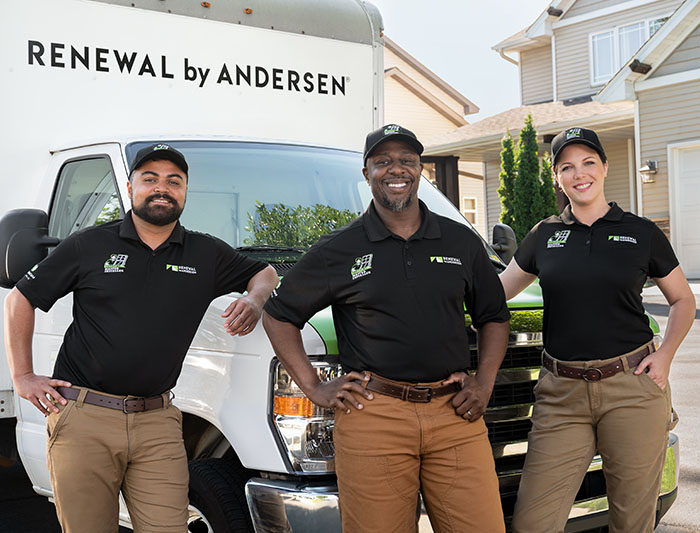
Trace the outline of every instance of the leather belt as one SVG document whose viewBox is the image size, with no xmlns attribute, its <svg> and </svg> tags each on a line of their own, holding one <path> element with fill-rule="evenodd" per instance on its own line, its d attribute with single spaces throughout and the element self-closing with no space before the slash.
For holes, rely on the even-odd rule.
<svg viewBox="0 0 700 533">
<path fill-rule="evenodd" d="M 127 414 L 142 412 L 157 409 L 164 408 L 164 399 L 162 395 L 147 398 L 141 397 L 115 397 L 91 391 L 88 391 L 83 401 L 88 404 L 112 409 L 121 411 Z M 82 389 L 63 387 L 57 387 L 56 389 L 64 398 L 72 400 L 77 400 Z"/>
<path fill-rule="evenodd" d="M 436 386 L 426 386 L 406 384 L 385 379 L 373 374 L 366 384 L 366 389 L 378 393 L 406 401 L 418 403 L 429 403 L 431 399 L 455 393 L 461 390 L 461 385 L 458 381 L 449 384 Z"/>
<path fill-rule="evenodd" d="M 576 379 L 582 379 L 589 382 L 596 382 L 602 379 L 610 377 L 620 372 L 624 371 L 623 359 L 627 361 L 628 368 L 634 368 L 648 355 L 655 351 L 654 345 L 650 343 L 626 355 L 620 356 L 613 361 L 604 365 L 597 367 L 579 368 L 566 365 L 553 358 L 545 351 L 543 353 L 543 366 L 549 371 L 559 376 Z M 556 372 L 553 370 L 556 365 Z"/>
</svg>

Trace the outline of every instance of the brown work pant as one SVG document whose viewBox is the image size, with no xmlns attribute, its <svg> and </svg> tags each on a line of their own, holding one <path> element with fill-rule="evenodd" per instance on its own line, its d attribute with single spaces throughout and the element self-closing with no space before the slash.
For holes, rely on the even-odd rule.
<svg viewBox="0 0 700 533">
<path fill-rule="evenodd" d="M 433 528 L 436 533 L 504 532 L 504 523 L 493 457 L 483 418 L 471 423 L 458 416 L 451 404 L 452 395 L 436 398 L 428 403 L 414 403 L 374 393 L 374 400 L 363 400 L 364 410 L 352 410 L 350 414 L 336 410 L 334 437 L 343 533 L 408 533 L 417 531 L 417 506 L 420 490 Z"/>
<path fill-rule="evenodd" d="M 59 406 L 60 413 L 49 415 L 47 421 L 47 456 L 58 517 L 64 533 L 116 533 L 118 529 L 119 497 L 120 489 L 124 497 L 135 532 L 173 533 L 186 531 L 188 499 L 188 465 L 182 437 L 182 415 L 175 406 L 133 414 L 82 403 L 87 389 L 83 389 L 77 401 L 69 400 L 66 406 Z"/>
<path fill-rule="evenodd" d="M 595 383 L 558 376 L 543 368 L 535 389 L 536 402 L 532 419 L 533 426 L 528 439 L 528 449 L 514 513 L 513 528 L 515 533 L 563 533 L 571 507 L 596 450 L 602 458 L 609 504 L 609 528 L 612 533 L 644 533 L 653 531 L 669 430 L 673 422 L 670 387 L 662 391 L 647 374 L 636 375 L 623 358 L 624 371 Z M 582 368 L 607 364 L 620 358 L 582 362 L 561 362 L 566 365 Z"/>
</svg>

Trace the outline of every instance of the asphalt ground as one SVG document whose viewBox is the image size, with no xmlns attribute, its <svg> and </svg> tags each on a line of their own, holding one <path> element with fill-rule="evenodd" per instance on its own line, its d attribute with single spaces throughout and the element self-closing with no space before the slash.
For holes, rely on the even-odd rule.
<svg viewBox="0 0 700 533">
<path fill-rule="evenodd" d="M 695 323 L 676 355 L 672 364 L 670 376 L 673 404 L 679 415 L 679 423 L 673 431 L 680 437 L 680 468 L 679 491 L 677 499 L 656 530 L 657 533 L 700 533 L 700 402 L 698 402 L 698 390 L 700 383 L 700 310 L 696 310 Z M 644 301 L 647 311 L 657 319 L 663 333 L 668 318 L 669 308 L 665 300 L 657 288 L 644 290 Z M 696 306 L 700 308 L 700 283 L 694 282 L 691 286 L 696 297 Z"/>
<path fill-rule="evenodd" d="M 655 533 L 700 533 L 700 403 L 697 399 L 700 381 L 700 311 L 698 309 L 694 326 L 675 357 L 671 372 L 671 378 L 674 406 L 680 417 L 679 423 L 673 431 L 680 437 L 680 474 L 678 498 L 658 527 Z M 33 491 L 29 480 L 20 464 L 0 458 L 0 533 L 60 533 L 53 504 Z M 669 308 L 659 290 L 653 287 L 644 291 L 645 308 L 658 320 L 663 333 L 667 320 Z M 690 284 L 700 307 L 700 282 Z M 421 533 L 429 533 L 430 527 L 421 525 Z M 129 533 L 123 527 L 119 533 Z"/>
</svg>

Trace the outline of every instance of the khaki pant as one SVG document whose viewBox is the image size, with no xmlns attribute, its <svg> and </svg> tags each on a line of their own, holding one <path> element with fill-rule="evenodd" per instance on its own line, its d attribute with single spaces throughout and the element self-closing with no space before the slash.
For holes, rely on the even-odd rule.
<svg viewBox="0 0 700 533">
<path fill-rule="evenodd" d="M 64 533 L 116 533 L 118 529 L 119 494 L 120 490 L 125 498 L 135 532 L 183 532 L 187 531 L 188 483 L 188 465 L 182 437 L 182 416 L 179 410 L 171 405 L 166 408 L 131 414 L 82 403 L 87 389 L 83 389 L 77 401 L 69 400 L 66 406 L 59 406 L 60 413 L 49 415 L 47 421 L 47 454 L 58 517 Z"/>
<path fill-rule="evenodd" d="M 652 532 L 669 431 L 673 420 L 670 385 L 663 392 L 646 373 L 636 376 L 623 358 L 624 371 L 597 382 L 560 377 L 543 368 L 535 389 L 536 402 L 532 419 L 533 426 L 528 439 L 528 449 L 513 518 L 513 530 L 517 533 L 538 533 L 563 532 L 573 502 L 596 450 L 602 458 L 609 504 L 609 528 L 611 532 L 637 533 Z M 598 361 L 561 363 L 580 368 L 603 365 L 620 358 Z"/>
<path fill-rule="evenodd" d="M 498 533 L 505 530 L 493 457 L 483 418 L 471 424 L 456 414 L 451 404 L 452 396 L 436 398 L 428 403 L 413 403 L 375 393 L 373 400 L 363 400 L 364 409 L 347 414 L 341 410 L 336 411 L 334 437 L 343 533 L 406 533 L 417 531 L 417 494 L 421 493 L 435 533 L 458 532 Z"/>
</svg>

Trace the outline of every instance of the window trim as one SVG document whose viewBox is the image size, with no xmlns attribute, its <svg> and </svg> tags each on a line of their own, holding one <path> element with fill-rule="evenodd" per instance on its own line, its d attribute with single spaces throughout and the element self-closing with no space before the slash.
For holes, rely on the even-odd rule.
<svg viewBox="0 0 700 533">
<path fill-rule="evenodd" d="M 591 87 L 601 87 L 608 83 L 630 58 L 626 58 L 623 62 L 620 58 L 620 28 L 622 28 L 636 24 L 644 23 L 644 37 L 642 45 L 649 40 L 651 36 L 650 31 L 650 24 L 657 20 L 670 17 L 672 13 L 640 19 L 630 22 L 628 21 L 603 30 L 591 32 L 588 35 L 589 82 Z M 611 31 L 613 35 L 613 72 L 610 77 L 601 81 L 596 81 L 595 76 L 593 45 L 593 41 L 594 37 L 605 34 L 610 33 Z"/>
<path fill-rule="evenodd" d="M 474 217 L 474 222 L 472 222 L 467 219 L 474 227 L 479 223 L 478 208 L 478 197 L 466 195 L 462 195 L 460 203 L 460 211 L 462 215 L 466 218 L 465 212 L 473 213 Z M 463 201 L 467 199 L 474 201 L 474 207 L 472 211 L 472 209 L 466 210 Z"/>
</svg>

